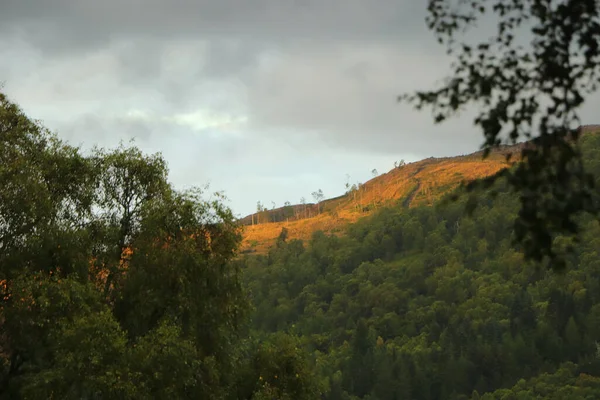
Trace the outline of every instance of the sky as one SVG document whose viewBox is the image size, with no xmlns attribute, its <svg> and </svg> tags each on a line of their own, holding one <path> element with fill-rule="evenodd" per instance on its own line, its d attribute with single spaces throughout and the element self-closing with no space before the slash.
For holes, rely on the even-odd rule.
<svg viewBox="0 0 600 400">
<path fill-rule="evenodd" d="M 142 0 L 0 0 L 0 82 L 4 83 L 3 91 L 31 117 L 37 119 L 68 142 L 88 150 L 91 146 L 115 147 L 134 138 L 136 145 L 148 153 L 161 152 L 169 165 L 169 179 L 180 189 L 208 184 L 213 191 L 224 191 L 235 214 L 241 217 L 254 211 L 258 200 L 268 207 L 299 202 L 302 196 L 311 201 L 311 193 L 321 188 L 327 198 L 342 194 L 349 174 L 351 184 L 371 179 L 373 168 L 385 173 L 400 159 L 410 162 L 433 156 L 450 156 L 475 152 L 482 142 L 482 134 L 473 127 L 469 112 L 441 125 L 434 125 L 430 114 L 395 102 L 399 94 L 432 87 L 448 74 L 450 61 L 425 25 L 426 2 L 411 0 Z M 595 115 L 592 109 L 586 110 L 588 116 Z"/>
</svg>

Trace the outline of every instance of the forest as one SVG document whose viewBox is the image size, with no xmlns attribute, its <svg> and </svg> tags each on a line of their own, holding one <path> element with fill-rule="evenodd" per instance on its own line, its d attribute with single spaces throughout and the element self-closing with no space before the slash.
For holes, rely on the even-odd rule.
<svg viewBox="0 0 600 400">
<path fill-rule="evenodd" d="M 404 208 L 402 199 L 347 227 L 338 237 L 317 231 L 308 242 L 289 238 L 283 228 L 275 246 L 263 255 L 239 253 L 244 228 L 224 204 L 225 195 L 198 189 L 178 191 L 168 181 L 168 167 L 160 155 L 146 155 L 132 145 L 84 152 L 62 141 L 0 93 L 0 391 L 1 399 L 222 399 L 345 400 L 592 399 L 600 398 L 600 225 L 591 215 L 578 214 L 579 236 L 553 236 L 553 247 L 563 253 L 566 266 L 526 261 L 512 227 L 519 209 L 518 197 L 505 179 L 469 194 L 460 189 L 432 207 Z M 600 133 L 587 133 L 578 140 L 584 163 L 600 188 Z M 475 201 L 473 213 L 464 212 Z M 591 200 L 600 201 L 596 191 Z"/>
<path fill-rule="evenodd" d="M 261 2 L 257 4 L 192 2 L 77 2 L 1 2 L 0 79 L 15 79 L 12 93 L 67 132 L 57 134 L 26 114 L 0 90 L 0 399 L 132 400 L 153 399 L 250 400 L 600 400 L 600 132 L 573 129 L 596 118 L 600 80 L 600 2 L 596 0 L 426 0 L 424 21 L 407 2 L 322 2 Z M 205 187 L 180 190 L 169 179 L 169 167 L 161 154 L 146 154 L 133 144 L 109 148 L 78 148 L 60 137 L 160 135 L 160 149 L 180 133 L 233 138 L 231 142 L 180 140 L 189 157 L 209 157 L 186 168 L 226 168 L 232 156 L 251 173 L 247 160 L 262 162 L 265 170 L 311 169 L 325 175 L 324 158 L 382 157 L 415 154 L 426 157 L 454 149 L 475 130 L 479 132 L 481 156 L 522 146 L 499 167 L 459 188 L 443 186 L 432 196 L 432 182 L 417 181 L 387 204 L 379 193 L 366 200 L 367 184 L 346 185 L 347 195 L 328 200 L 314 181 L 313 203 L 256 204 L 256 212 L 241 221 L 227 205 L 226 194 Z M 256 239 L 243 251 L 244 234 L 269 221 L 278 239 L 265 252 Z M 308 228 L 317 220 L 343 221 L 344 227 L 305 230 L 300 241 L 284 228 L 291 221 Z M 414 114 L 388 107 L 395 100 L 402 106 L 431 111 L 431 124 L 424 124 Z M 448 137 L 433 136 L 432 126 L 458 118 Z M 349 200 L 355 219 L 343 220 L 332 205 Z M 295 169 L 289 149 L 303 149 Z M 426 206 L 412 201 L 419 191 L 428 197 Z M 418 32 L 422 28 L 431 33 L 430 41 Z M 393 168 L 411 169 L 400 161 Z M 446 54 L 432 50 L 436 42 Z M 465 173 L 451 173 L 469 182 Z"/>
<path fill-rule="evenodd" d="M 178 192 L 168 180 L 168 168 L 161 155 L 146 155 L 132 145 L 109 150 L 96 148 L 86 153 L 64 142 L 0 93 L 0 399 L 253 399 L 314 399 L 320 397 L 308 355 L 294 336 L 283 333 L 251 337 L 248 326 L 251 304 L 242 285 L 240 266 L 233 262 L 243 233 L 221 194 L 195 189 Z"/>
<path fill-rule="evenodd" d="M 0 398 L 6 399 L 299 399 L 416 399 L 600 399 L 600 228 L 596 219 L 584 214 L 578 215 L 579 237 L 557 236 L 552 240 L 568 261 L 564 269 L 526 261 L 514 237 L 513 223 L 520 204 L 509 184 L 503 180 L 474 193 L 451 193 L 434 207 L 403 208 L 402 200 L 354 223 L 339 237 L 316 231 L 310 241 L 290 240 L 284 228 L 269 254 L 245 255 L 238 252 L 244 228 L 224 204 L 224 194 L 199 190 L 177 191 L 168 181 L 168 167 L 160 155 L 146 155 L 134 146 L 84 152 L 63 142 L 1 94 L 0 98 Z M 586 167 L 600 181 L 600 134 L 588 133 L 578 140 Z M 474 198 L 477 206 L 470 215 L 464 211 Z"/>
<path fill-rule="evenodd" d="M 435 207 L 387 207 L 349 227 L 341 237 L 315 232 L 311 241 L 287 240 L 285 229 L 267 255 L 249 256 L 237 261 L 255 310 L 251 317 L 251 330 L 256 337 L 284 332 L 298 341 L 308 353 L 323 399 L 418 400 L 449 399 L 600 399 L 600 258 L 600 228 L 596 219 L 582 213 L 577 218 L 581 229 L 578 236 L 555 236 L 553 244 L 566 258 L 565 268 L 526 261 L 514 237 L 513 223 L 519 209 L 517 198 L 506 181 L 500 180 L 493 187 L 476 193 L 477 206 L 470 216 L 464 212 L 470 197 L 465 193 L 456 201 L 443 201 Z M 586 134 L 579 141 L 587 171 L 593 173 L 598 185 L 600 177 L 600 134 Z M 270 383 L 277 381 L 273 375 L 265 378 Z"/>
</svg>

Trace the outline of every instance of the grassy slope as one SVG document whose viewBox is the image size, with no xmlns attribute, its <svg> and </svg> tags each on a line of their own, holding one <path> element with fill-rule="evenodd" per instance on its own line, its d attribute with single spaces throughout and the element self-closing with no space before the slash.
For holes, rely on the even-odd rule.
<svg viewBox="0 0 600 400">
<path fill-rule="evenodd" d="M 297 220 L 250 225 L 245 228 L 242 251 L 263 253 L 273 244 L 283 227 L 288 228 L 288 238 L 308 239 L 317 230 L 341 234 L 345 226 L 371 213 L 375 207 L 400 201 L 406 208 L 419 204 L 432 204 L 444 194 L 459 186 L 462 182 L 489 176 L 508 166 L 503 152 L 496 152 L 483 161 L 480 152 L 471 155 L 443 158 L 430 158 L 394 169 L 367 182 L 357 194 L 349 194 L 322 202 L 322 214 L 309 218 Z M 252 217 L 248 216 L 243 221 L 247 223 Z"/>
<path fill-rule="evenodd" d="M 506 155 L 510 153 L 518 156 L 524 144 L 512 146 L 506 146 L 493 152 L 487 159 L 482 159 L 482 151 L 463 156 L 425 159 L 390 171 L 366 182 L 362 189 L 356 195 L 350 194 L 323 201 L 322 206 L 323 212 L 319 215 L 303 219 L 251 225 L 252 215 L 245 217 L 242 221 L 246 226 L 242 248 L 244 252 L 264 253 L 274 244 L 283 227 L 288 228 L 288 238 L 309 239 L 313 232 L 320 230 L 330 233 L 343 234 L 344 228 L 349 224 L 372 213 L 375 207 L 400 201 L 406 208 L 422 204 L 432 204 L 443 195 L 458 187 L 461 183 L 489 176 L 507 167 Z M 581 134 L 600 133 L 600 125 L 585 125 L 579 127 Z M 299 204 L 293 208 L 301 208 Z M 513 157 L 514 162 L 518 157 Z"/>
</svg>

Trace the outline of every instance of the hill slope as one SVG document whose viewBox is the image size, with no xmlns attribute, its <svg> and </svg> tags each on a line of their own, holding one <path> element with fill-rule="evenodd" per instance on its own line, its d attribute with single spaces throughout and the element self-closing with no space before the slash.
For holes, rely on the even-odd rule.
<svg viewBox="0 0 600 400">
<path fill-rule="evenodd" d="M 309 239 L 314 231 L 322 230 L 327 233 L 341 234 L 347 225 L 369 215 L 378 208 L 400 202 L 405 209 L 418 205 L 430 205 L 447 193 L 458 187 L 462 183 L 490 176 L 509 166 L 506 155 L 513 154 L 512 162 L 517 161 L 521 151 L 528 143 L 524 142 L 511 146 L 504 146 L 495 150 L 484 160 L 482 150 L 468 155 L 438 158 L 429 158 L 393 169 L 368 181 L 355 190 L 338 197 L 322 201 L 319 206 L 312 204 L 287 206 L 244 217 L 240 222 L 246 226 L 241 252 L 247 253 L 252 252 L 263 253 L 273 245 L 284 227 L 287 228 L 289 239 Z M 576 129 L 581 135 L 600 132 L 600 125 L 583 125 Z"/>
<path fill-rule="evenodd" d="M 268 256 L 244 256 L 238 261 L 255 308 L 251 327 L 262 334 L 286 332 L 297 336 L 312 357 L 312 369 L 323 384 L 323 400 L 389 400 L 404 399 L 425 400 L 576 399 L 600 399 L 600 358 L 597 351 L 600 334 L 600 226 L 594 216 L 580 214 L 577 219 L 582 235 L 567 259 L 567 268 L 561 275 L 524 261 L 522 253 L 512 246 L 513 222 L 519 210 L 519 201 L 503 178 L 490 189 L 477 188 L 478 206 L 470 217 L 465 215 L 466 195 L 444 207 L 387 207 L 347 227 L 344 237 L 319 234 L 309 241 L 288 240 L 271 249 Z M 586 168 L 600 182 L 600 135 L 589 135 L 580 141 Z M 559 235 L 554 241 L 563 248 L 569 247 L 571 238 Z M 595 201 L 600 201 L 599 184 L 594 194 Z M 275 376 L 266 378 L 268 385 L 278 381 Z"/>
<path fill-rule="evenodd" d="M 406 208 L 424 204 L 432 204 L 443 195 L 459 186 L 462 182 L 490 176 L 507 167 L 506 153 L 517 150 L 517 146 L 512 146 L 495 152 L 486 159 L 482 160 L 482 151 L 463 156 L 440 158 L 430 158 L 395 168 L 368 181 L 355 190 L 339 197 L 322 201 L 320 205 L 320 214 L 316 204 L 293 205 L 247 216 L 240 221 L 246 226 L 242 251 L 262 253 L 273 244 L 283 228 L 288 229 L 288 238 L 307 239 L 316 231 L 321 230 L 331 233 L 340 233 L 346 225 L 370 214 L 379 207 L 399 202 Z M 279 222 L 261 222 L 266 220 Z"/>
</svg>

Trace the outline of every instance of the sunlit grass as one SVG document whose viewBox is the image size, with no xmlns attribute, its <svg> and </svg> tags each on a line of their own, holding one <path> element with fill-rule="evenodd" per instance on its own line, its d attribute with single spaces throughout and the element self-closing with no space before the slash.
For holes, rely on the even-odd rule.
<svg viewBox="0 0 600 400">
<path fill-rule="evenodd" d="M 356 195 L 350 194 L 337 199 L 323 202 L 323 213 L 309 218 L 284 222 L 274 222 L 251 225 L 245 227 L 242 251 L 247 252 L 265 253 L 275 242 L 284 227 L 288 230 L 288 239 L 309 239 L 314 231 L 321 230 L 328 233 L 343 234 L 345 227 L 349 224 L 372 213 L 379 207 L 400 202 L 404 202 L 407 207 L 426 204 L 431 205 L 440 199 L 443 195 L 456 188 L 463 182 L 487 177 L 509 166 L 502 155 L 493 155 L 482 161 L 480 154 L 455 157 L 436 159 L 431 158 L 396 168 L 365 183 L 363 187 Z"/>
</svg>

